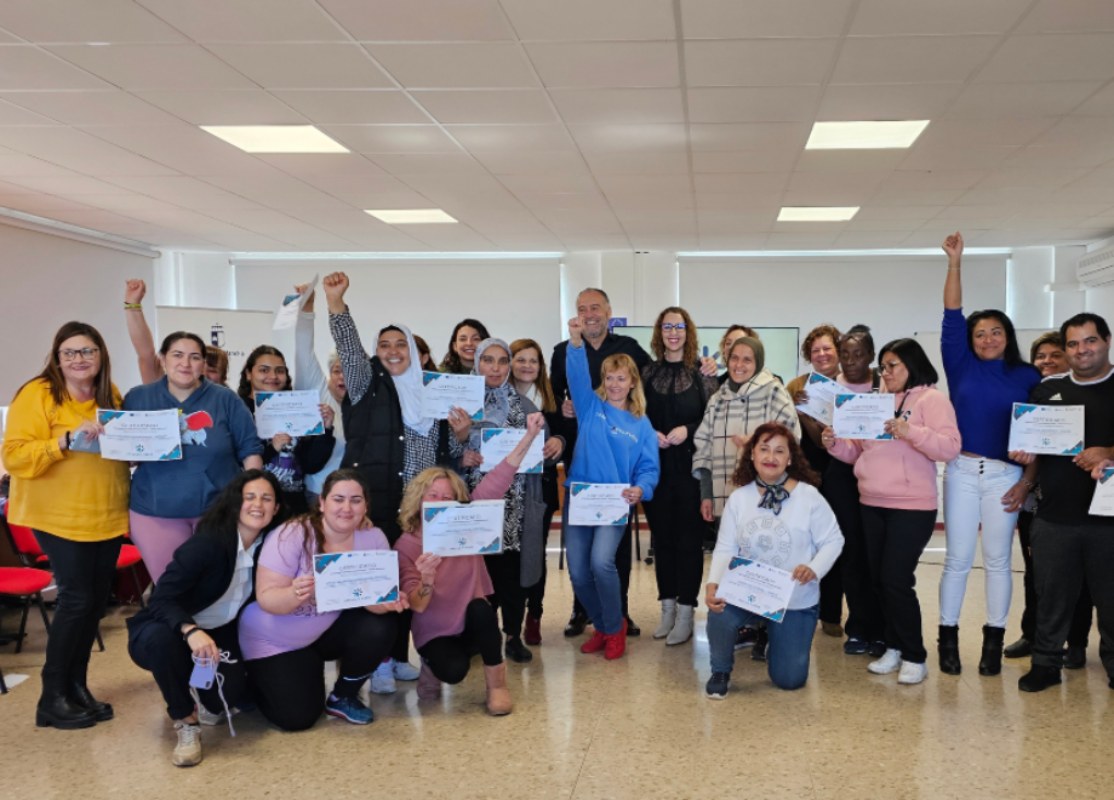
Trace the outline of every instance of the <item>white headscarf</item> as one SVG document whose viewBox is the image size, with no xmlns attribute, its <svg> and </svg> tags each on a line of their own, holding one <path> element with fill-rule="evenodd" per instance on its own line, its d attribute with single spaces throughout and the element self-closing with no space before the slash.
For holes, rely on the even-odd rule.
<svg viewBox="0 0 1114 800">
<path fill-rule="evenodd" d="M 436 420 L 432 418 L 422 417 L 422 404 L 423 370 L 420 364 L 420 355 L 412 333 L 405 325 L 393 324 L 387 327 L 398 328 L 404 335 L 408 344 L 410 359 L 409 365 L 403 374 L 392 377 L 400 402 L 402 417 L 405 425 L 420 436 L 426 437 Z"/>
</svg>

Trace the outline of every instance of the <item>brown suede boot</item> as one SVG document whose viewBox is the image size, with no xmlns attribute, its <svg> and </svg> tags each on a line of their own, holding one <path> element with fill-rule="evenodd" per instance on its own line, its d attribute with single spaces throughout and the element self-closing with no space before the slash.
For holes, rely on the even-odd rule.
<svg viewBox="0 0 1114 800">
<path fill-rule="evenodd" d="M 486 699 L 486 707 L 489 714 L 493 716 L 503 716 L 511 713 L 513 706 L 511 696 L 506 684 L 506 666 L 505 662 L 495 666 L 485 666 L 484 670 L 487 694 Z"/>
</svg>

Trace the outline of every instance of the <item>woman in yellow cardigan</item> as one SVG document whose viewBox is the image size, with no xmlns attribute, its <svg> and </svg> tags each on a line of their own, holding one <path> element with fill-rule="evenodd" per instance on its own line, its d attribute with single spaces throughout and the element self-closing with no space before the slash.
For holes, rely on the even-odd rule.
<svg viewBox="0 0 1114 800">
<path fill-rule="evenodd" d="M 43 372 L 20 388 L 10 407 L 3 451 L 4 465 L 12 477 L 8 513 L 9 521 L 32 528 L 51 565 L 58 587 L 58 599 L 42 672 L 42 694 L 36 710 L 36 725 L 66 729 L 83 728 L 113 718 L 112 706 L 95 700 L 85 683 L 91 650 L 109 595 L 123 534 L 127 532 L 129 477 L 127 462 L 106 460 L 85 448 L 98 437 L 97 408 L 120 408 L 122 397 L 111 381 L 109 356 L 102 335 L 88 323 L 68 322 L 57 332 Z"/>
</svg>

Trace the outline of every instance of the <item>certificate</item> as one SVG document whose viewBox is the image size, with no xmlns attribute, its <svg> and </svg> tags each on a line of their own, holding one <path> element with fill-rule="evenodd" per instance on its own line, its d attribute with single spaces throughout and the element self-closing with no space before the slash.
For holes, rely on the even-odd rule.
<svg viewBox="0 0 1114 800">
<path fill-rule="evenodd" d="M 423 551 L 445 557 L 493 554 L 502 552 L 505 505 L 504 499 L 464 503 L 448 502 L 423 503 L 422 513 L 423 527 L 422 531 Z"/>
<path fill-rule="evenodd" d="M 422 416 L 426 418 L 447 419 L 452 408 L 457 407 L 464 409 L 474 420 L 483 420 L 484 391 L 485 379 L 478 375 L 462 375 L 433 372 L 423 372 L 422 409 Z"/>
<path fill-rule="evenodd" d="M 528 433 L 525 429 L 502 428 L 483 428 L 481 432 L 481 454 L 483 461 L 478 470 L 485 472 L 492 470 L 503 461 Z M 534 438 L 516 473 L 529 474 L 542 474 L 544 461 L 543 448 L 543 435 L 539 434 Z"/>
<path fill-rule="evenodd" d="M 315 290 L 319 277 L 316 273 L 303 294 L 287 295 L 276 312 L 273 327 L 275 331 L 291 329 L 296 326 L 298 315 L 302 310 L 309 296 Z"/>
<path fill-rule="evenodd" d="M 314 555 L 314 583 L 317 612 L 333 611 L 392 602 L 399 599 L 399 578 L 398 553 L 392 550 L 372 550 Z"/>
<path fill-rule="evenodd" d="M 1012 413 L 1008 445 L 1008 451 L 1021 451 L 1033 454 L 1058 455 L 1075 455 L 1082 452 L 1084 436 L 1084 406 L 1047 406 L 1022 403 L 1014 403 Z"/>
<path fill-rule="evenodd" d="M 756 561 L 735 556 L 717 589 L 716 596 L 730 604 L 758 614 L 775 622 L 782 621 L 795 585 L 791 572 Z"/>
<path fill-rule="evenodd" d="M 850 439 L 870 439 L 875 440 L 892 439 L 892 435 L 884 431 L 885 422 L 894 419 L 895 407 L 895 399 L 893 394 L 885 393 L 841 393 L 835 397 L 832 426 L 836 437 Z"/>
<path fill-rule="evenodd" d="M 631 505 L 622 494 L 624 490 L 630 488 L 630 484 L 596 484 L 572 482 L 568 487 L 571 498 L 569 513 L 569 524 L 592 526 L 609 525 L 626 525 Z"/>
<path fill-rule="evenodd" d="M 1092 515 L 1107 516 L 1114 516 L 1114 467 L 1106 467 L 1097 483 L 1090 508 L 1088 513 Z"/>
<path fill-rule="evenodd" d="M 815 419 L 827 426 L 831 426 L 835 400 L 838 395 L 846 392 L 846 388 L 837 382 L 813 371 L 809 375 L 804 388 L 808 395 L 808 400 L 800 405 L 796 406 L 798 411 Z"/>
<path fill-rule="evenodd" d="M 171 409 L 155 411 L 129 411 L 98 409 L 98 421 L 105 428 L 98 438 L 101 456 L 106 459 L 138 462 L 178 460 L 182 459 L 180 417 L 179 409 Z"/>
<path fill-rule="evenodd" d="M 255 418 L 258 436 L 263 439 L 271 439 L 277 434 L 287 434 L 293 437 L 320 435 L 326 433 L 319 406 L 320 400 L 319 392 L 312 390 L 304 391 L 260 392 L 255 393 Z"/>
</svg>

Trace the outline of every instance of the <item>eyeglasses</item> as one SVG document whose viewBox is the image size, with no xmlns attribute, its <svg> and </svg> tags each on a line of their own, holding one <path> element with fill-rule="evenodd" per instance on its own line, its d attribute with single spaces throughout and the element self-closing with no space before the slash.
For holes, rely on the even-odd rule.
<svg viewBox="0 0 1114 800">
<path fill-rule="evenodd" d="M 682 332 L 687 330 L 687 324 L 683 323 L 663 323 L 659 326 L 663 332 L 668 333 L 674 331 L 678 331 Z"/>
<path fill-rule="evenodd" d="M 99 348 L 93 347 L 87 347 L 79 349 L 63 349 L 58 351 L 58 355 L 62 361 L 69 362 L 76 360 L 79 356 L 84 360 L 90 360 L 95 356 L 99 354 Z"/>
<path fill-rule="evenodd" d="M 904 366 L 902 362 L 898 361 L 894 361 L 887 363 L 880 363 L 880 372 L 885 373 L 893 372 L 896 368 Z"/>
</svg>

